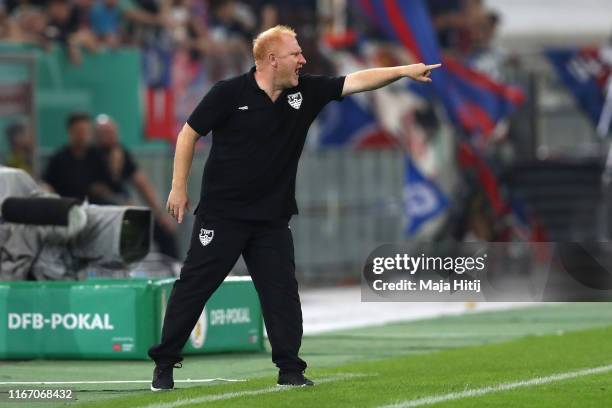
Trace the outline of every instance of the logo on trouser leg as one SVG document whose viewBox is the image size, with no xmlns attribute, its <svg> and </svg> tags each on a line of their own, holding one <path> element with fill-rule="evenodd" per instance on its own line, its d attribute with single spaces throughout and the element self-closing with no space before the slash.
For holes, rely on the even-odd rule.
<svg viewBox="0 0 612 408">
<path fill-rule="evenodd" d="M 209 230 L 202 228 L 201 229 L 199 236 L 200 242 L 201 242 L 203 246 L 207 246 L 212 240 L 214 235 L 214 230 Z"/>
</svg>

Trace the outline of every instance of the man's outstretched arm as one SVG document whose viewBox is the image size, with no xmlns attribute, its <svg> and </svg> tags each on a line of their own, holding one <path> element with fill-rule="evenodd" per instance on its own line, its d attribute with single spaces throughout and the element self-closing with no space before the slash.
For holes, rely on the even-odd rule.
<svg viewBox="0 0 612 408">
<path fill-rule="evenodd" d="M 185 124 L 179 134 L 177 140 L 174 160 L 172 186 L 167 202 L 166 207 L 171 216 L 181 223 L 186 210 L 189 210 L 189 200 L 187 192 L 187 182 L 189 173 L 192 163 L 195 147 L 195 143 L 200 135 L 187 124 Z"/>
<path fill-rule="evenodd" d="M 377 89 L 385 86 L 401 78 L 407 77 L 422 82 L 431 82 L 430 74 L 432 70 L 442 66 L 440 64 L 427 65 L 421 63 L 409 65 L 381 68 L 376 68 L 363 70 L 352 73 L 346 76 L 342 93 L 342 97 L 355 93 Z"/>
</svg>

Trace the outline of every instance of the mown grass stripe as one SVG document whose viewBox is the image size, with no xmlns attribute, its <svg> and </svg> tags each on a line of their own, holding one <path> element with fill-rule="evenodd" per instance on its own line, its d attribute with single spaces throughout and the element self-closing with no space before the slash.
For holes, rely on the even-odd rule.
<svg viewBox="0 0 612 408">
<path fill-rule="evenodd" d="M 245 397 L 278 392 L 284 392 L 297 389 L 294 387 L 282 387 L 274 386 L 260 389 L 252 390 L 239 391 L 219 394 L 207 395 L 200 397 L 178 400 L 173 402 L 152 404 L 144 406 L 143 408 L 172 408 L 194 404 L 231 399 L 241 397 Z M 371 376 L 371 374 L 349 373 L 333 376 L 315 380 L 316 384 L 320 384 L 339 381 L 356 378 Z"/>
<path fill-rule="evenodd" d="M 608 365 L 598 367 L 563 373 L 556 374 L 544 377 L 535 377 L 533 379 L 501 384 L 475 389 L 439 395 L 434 395 L 412 400 L 408 400 L 388 405 L 379 406 L 378 408 L 409 408 L 430 405 L 437 403 L 484 395 L 487 394 L 515 389 L 524 387 L 541 385 L 564 380 L 612 371 L 612 365 Z"/>
</svg>

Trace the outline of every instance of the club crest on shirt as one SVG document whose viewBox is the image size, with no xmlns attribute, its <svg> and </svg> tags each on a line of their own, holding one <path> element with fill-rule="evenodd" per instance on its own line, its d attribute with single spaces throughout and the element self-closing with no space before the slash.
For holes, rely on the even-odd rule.
<svg viewBox="0 0 612 408">
<path fill-rule="evenodd" d="M 296 92 L 298 93 L 290 94 L 287 96 L 289 105 L 295 109 L 299 109 L 303 100 L 301 92 Z"/>
<path fill-rule="evenodd" d="M 209 230 L 202 228 L 201 228 L 199 236 L 200 241 L 203 246 L 207 246 L 212 240 L 214 236 L 214 230 Z"/>
</svg>

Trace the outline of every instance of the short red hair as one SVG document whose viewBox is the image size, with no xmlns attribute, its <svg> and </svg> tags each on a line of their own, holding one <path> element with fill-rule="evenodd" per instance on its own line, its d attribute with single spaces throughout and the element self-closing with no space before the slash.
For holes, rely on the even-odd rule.
<svg viewBox="0 0 612 408">
<path fill-rule="evenodd" d="M 284 25 L 278 25 L 261 32 L 253 41 L 253 55 L 256 66 L 259 62 L 263 61 L 270 52 L 280 41 L 282 35 L 291 35 L 292 37 L 296 37 L 296 33 L 291 27 Z"/>
</svg>

